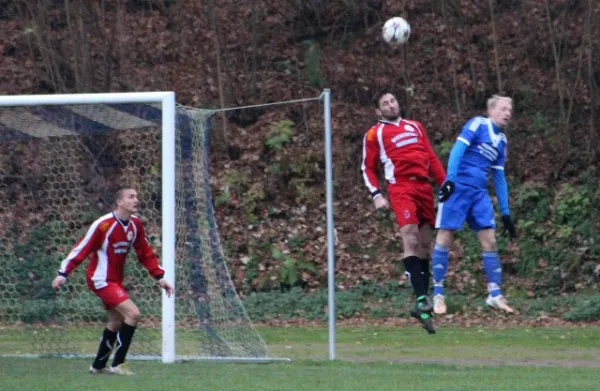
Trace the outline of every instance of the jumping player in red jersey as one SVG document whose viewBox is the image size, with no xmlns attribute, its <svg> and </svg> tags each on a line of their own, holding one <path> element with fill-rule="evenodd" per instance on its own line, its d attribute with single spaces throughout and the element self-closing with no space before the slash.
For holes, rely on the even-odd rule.
<svg viewBox="0 0 600 391">
<path fill-rule="evenodd" d="M 164 271 L 159 265 L 157 257 L 147 241 L 141 220 L 135 216 L 139 203 L 136 190 L 128 186 L 119 189 L 116 194 L 116 209 L 111 213 L 101 217 L 92 224 L 83 238 L 79 241 L 61 264 L 58 276 L 52 281 L 52 287 L 57 289 L 65 283 L 68 275 L 90 255 L 90 261 L 87 268 L 87 283 L 90 290 L 101 299 L 108 314 L 109 320 L 102 337 L 96 358 L 89 369 L 89 373 L 110 373 L 124 375 L 133 375 L 125 364 L 125 358 L 137 325 L 141 318 L 140 310 L 129 297 L 122 284 L 125 261 L 131 247 L 135 250 L 139 261 L 158 282 L 159 286 L 164 289 L 170 298 L 174 288 L 164 279 Z M 114 347 L 115 351 L 111 367 L 105 367 Z"/>
<path fill-rule="evenodd" d="M 403 261 L 406 273 L 412 284 L 417 300 L 415 307 L 411 310 L 411 315 L 419 320 L 425 330 L 431 334 L 436 333 L 431 318 L 432 305 L 427 296 L 430 276 L 428 255 L 431 241 L 432 229 L 435 224 L 433 190 L 429 181 L 432 176 L 439 186 L 445 181 L 445 171 L 431 146 L 425 129 L 421 123 L 400 117 L 399 105 L 393 93 L 385 92 L 378 95 L 375 100 L 376 113 L 379 118 L 378 124 L 369 129 L 364 138 L 362 170 L 365 183 L 371 194 L 376 209 L 387 209 L 390 203 L 400 229 L 403 241 L 404 255 Z M 389 203 L 380 191 L 377 170 L 378 162 L 383 165 L 389 199 Z"/>
</svg>

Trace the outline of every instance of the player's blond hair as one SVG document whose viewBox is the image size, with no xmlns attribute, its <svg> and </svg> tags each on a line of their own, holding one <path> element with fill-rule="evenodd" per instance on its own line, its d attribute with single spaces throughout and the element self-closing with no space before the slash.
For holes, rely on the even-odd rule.
<svg viewBox="0 0 600 391">
<path fill-rule="evenodd" d="M 488 110 L 494 107 L 500 100 L 504 100 L 508 101 L 513 107 L 513 101 L 511 97 L 498 95 L 494 95 L 488 99 L 487 102 L 487 108 Z"/>
</svg>

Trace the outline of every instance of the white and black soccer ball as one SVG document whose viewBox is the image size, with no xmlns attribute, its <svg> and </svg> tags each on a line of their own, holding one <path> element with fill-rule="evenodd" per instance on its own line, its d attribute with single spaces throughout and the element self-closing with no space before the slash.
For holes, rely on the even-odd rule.
<svg viewBox="0 0 600 391">
<path fill-rule="evenodd" d="M 411 28 L 408 22 L 404 18 L 400 17 L 393 17 L 385 22 L 382 29 L 382 36 L 385 42 L 391 45 L 395 45 L 396 46 L 401 45 L 407 42 L 411 34 Z"/>
</svg>

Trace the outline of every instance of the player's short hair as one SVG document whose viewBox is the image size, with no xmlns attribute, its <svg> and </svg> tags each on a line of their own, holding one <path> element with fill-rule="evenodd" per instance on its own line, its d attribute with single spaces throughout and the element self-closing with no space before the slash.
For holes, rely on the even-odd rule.
<svg viewBox="0 0 600 391">
<path fill-rule="evenodd" d="M 495 94 L 487 100 L 487 108 L 488 110 L 492 108 L 501 100 L 508 100 L 512 107 L 513 105 L 513 101 L 511 97 L 498 95 Z"/>
<path fill-rule="evenodd" d="M 381 98 L 386 95 L 389 94 L 393 95 L 396 99 L 397 100 L 396 96 L 392 91 L 388 90 L 381 90 L 376 93 L 373 98 L 373 102 L 376 108 L 379 108 Z"/>
<path fill-rule="evenodd" d="M 128 185 L 121 185 L 123 186 L 119 186 L 115 193 L 114 203 L 115 201 L 115 203 L 122 198 L 125 191 L 126 190 L 134 190 L 136 189 L 132 186 Z"/>
</svg>

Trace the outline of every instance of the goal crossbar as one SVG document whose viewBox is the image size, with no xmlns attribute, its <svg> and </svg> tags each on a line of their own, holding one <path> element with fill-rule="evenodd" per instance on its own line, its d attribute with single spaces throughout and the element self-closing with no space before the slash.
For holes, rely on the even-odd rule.
<svg viewBox="0 0 600 391">
<path fill-rule="evenodd" d="M 167 100 L 175 99 L 175 93 L 171 91 L 163 91 L 161 92 L 135 92 L 113 93 L 95 93 L 73 94 L 59 94 L 51 95 L 47 94 L 33 95 L 8 95 L 0 96 L 0 106 L 21 106 L 44 105 L 61 105 L 84 104 L 103 104 L 126 103 L 161 103 Z"/>
</svg>

